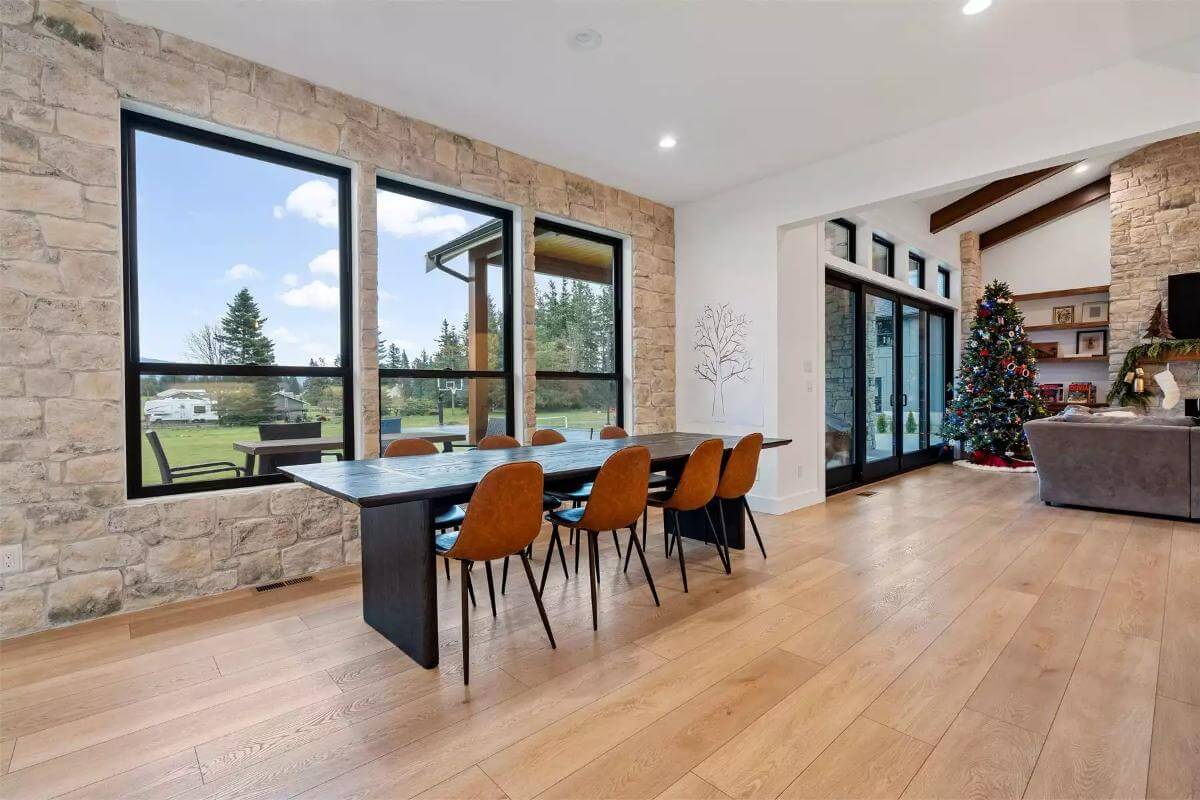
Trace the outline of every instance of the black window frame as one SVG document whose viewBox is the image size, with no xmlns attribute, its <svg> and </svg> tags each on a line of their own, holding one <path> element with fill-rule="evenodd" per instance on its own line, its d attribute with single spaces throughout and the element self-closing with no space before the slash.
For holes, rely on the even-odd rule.
<svg viewBox="0 0 1200 800">
<path fill-rule="evenodd" d="M 921 290 L 925 289 L 926 265 L 926 261 L 925 257 L 911 250 L 908 255 L 908 265 L 905 278 L 907 284 L 912 287 Z M 913 264 L 916 264 L 918 275 L 918 284 L 912 284 L 911 279 L 911 272 Z"/>
<path fill-rule="evenodd" d="M 353 233 L 351 211 L 352 186 L 350 168 L 123 108 L 120 114 L 121 160 L 124 323 L 124 366 L 126 473 L 127 494 L 130 499 L 185 494 L 286 483 L 292 478 L 280 473 L 152 485 L 142 485 L 142 431 L 140 382 L 143 375 L 163 375 L 237 377 L 322 377 L 341 378 L 343 389 L 343 458 L 354 459 L 355 426 L 354 422 L 352 262 Z M 339 302 L 340 366 L 327 367 L 267 365 L 224 365 L 141 361 L 137 269 L 136 134 L 139 130 L 190 144 L 307 171 L 335 180 L 339 194 Z"/>
<path fill-rule="evenodd" d="M 874 268 L 874 261 L 872 252 L 872 262 L 867 265 L 873 272 L 895 278 L 895 244 L 879 234 L 872 234 L 872 245 L 878 244 L 884 246 L 887 252 L 887 269 L 886 273 L 881 273 Z"/>
<path fill-rule="evenodd" d="M 945 298 L 949 299 L 951 295 L 951 272 L 948 268 L 939 265 L 937 269 L 939 278 L 939 295 Z M 944 278 L 944 286 L 941 284 Z"/>
<path fill-rule="evenodd" d="M 559 371 L 535 370 L 534 410 L 536 415 L 536 381 L 543 379 L 550 380 L 585 380 L 614 382 L 616 389 L 616 426 L 625 427 L 625 395 L 624 378 L 625 370 L 624 335 L 624 243 L 622 239 L 541 217 L 536 217 L 534 226 L 610 246 L 613 251 L 613 275 L 614 371 L 610 373 L 598 372 Z M 536 243 L 534 255 L 536 264 Z"/>
<path fill-rule="evenodd" d="M 376 191 L 390 191 L 427 201 L 500 219 L 502 227 L 503 287 L 503 370 L 445 369 L 418 369 L 378 368 L 379 388 L 379 415 L 382 420 L 383 379 L 408 378 L 421 378 L 503 379 L 505 383 L 505 415 L 506 433 L 511 436 L 516 429 L 514 321 L 513 269 L 514 253 L 514 215 L 513 210 L 415 184 L 378 175 L 376 179 Z M 381 453 L 383 432 L 381 424 L 380 437 Z M 377 264 L 377 270 L 382 269 L 382 264 Z"/>
<path fill-rule="evenodd" d="M 848 256 L 847 261 L 851 263 L 857 263 L 856 240 L 857 225 L 848 219 L 839 217 L 828 220 L 826 224 L 832 224 L 842 228 L 848 233 Z M 824 230 L 822 230 L 822 235 L 824 234 Z"/>
</svg>

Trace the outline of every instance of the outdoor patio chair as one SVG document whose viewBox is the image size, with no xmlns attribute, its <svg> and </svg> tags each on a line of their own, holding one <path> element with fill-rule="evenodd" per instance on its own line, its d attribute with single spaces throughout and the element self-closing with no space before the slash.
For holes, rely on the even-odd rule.
<svg viewBox="0 0 1200 800">
<path fill-rule="evenodd" d="M 214 474 L 225 472 L 232 472 L 234 477 L 241 477 L 247 474 L 245 469 L 229 461 L 208 462 L 176 467 L 171 467 L 159 438 L 158 433 L 148 429 L 145 433 L 155 457 L 159 469 L 162 484 L 171 484 L 177 479 L 194 477 L 199 475 Z"/>
</svg>

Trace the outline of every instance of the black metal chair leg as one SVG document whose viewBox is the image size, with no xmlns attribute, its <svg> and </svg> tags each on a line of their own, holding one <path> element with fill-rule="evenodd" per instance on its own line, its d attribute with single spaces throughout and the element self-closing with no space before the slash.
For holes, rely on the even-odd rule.
<svg viewBox="0 0 1200 800">
<path fill-rule="evenodd" d="M 494 618 L 497 616 L 496 607 L 493 574 L 490 561 L 485 561 L 485 570 L 492 613 Z"/>
<path fill-rule="evenodd" d="M 596 552 L 597 538 L 593 532 L 587 531 L 589 567 L 588 568 L 590 581 L 591 604 L 593 623 L 593 630 L 598 630 L 598 614 L 597 599 L 598 587 L 597 556 Z M 579 538 L 582 538 L 582 530 Z"/>
<path fill-rule="evenodd" d="M 598 538 L 598 532 L 591 532 L 590 534 L 595 554 L 594 570 L 597 583 L 600 581 L 600 556 Z"/>
<path fill-rule="evenodd" d="M 624 559 L 623 572 L 627 573 L 631 555 L 632 554 L 632 550 L 631 546 L 627 545 Z M 633 532 L 636 532 L 636 524 L 629 529 Z"/>
<path fill-rule="evenodd" d="M 717 539 L 717 530 L 707 506 L 703 509 L 705 514 L 707 525 L 705 529 L 706 542 L 707 544 L 708 532 L 709 527 L 713 530 L 714 538 L 718 552 L 719 558 L 726 574 L 731 574 L 731 567 L 728 560 L 728 554 L 724 551 L 721 541 Z"/>
<path fill-rule="evenodd" d="M 467 565 L 463 573 L 471 605 L 476 607 L 476 600 L 472 582 L 469 574 L 471 567 L 471 562 L 461 562 Z"/>
<path fill-rule="evenodd" d="M 544 589 L 553 555 L 557 536 L 557 527 L 555 526 L 552 530 L 551 538 L 548 546 L 546 558 L 543 565 L 543 569 L 540 584 L 537 586 L 539 595 Z"/>
<path fill-rule="evenodd" d="M 445 569 L 446 578 L 449 583 L 451 578 L 450 569 L 450 562 L 448 558 L 443 558 L 444 565 Z"/>
<path fill-rule="evenodd" d="M 501 595 L 505 594 L 506 590 L 506 586 L 509 567 L 509 556 L 506 556 L 503 562 L 501 588 Z"/>
<path fill-rule="evenodd" d="M 580 549 L 582 545 L 581 538 L 583 537 L 579 531 L 573 531 L 575 535 L 574 538 L 574 571 L 576 575 L 578 574 Z"/>
<path fill-rule="evenodd" d="M 726 522 L 723 507 L 719 506 L 720 510 L 718 516 L 720 523 L 719 535 L 720 537 L 720 545 L 724 547 L 725 553 L 725 561 L 728 575 L 731 571 L 731 556 L 728 541 Z"/>
<path fill-rule="evenodd" d="M 464 685 L 469 685 L 469 643 L 470 639 L 469 626 L 469 612 L 467 604 L 468 600 L 470 583 L 468 571 L 468 562 L 463 561 L 461 565 L 461 614 L 462 618 L 461 623 L 463 678 Z M 473 595 L 469 595 L 473 604 Z"/>
<path fill-rule="evenodd" d="M 556 643 L 543 604 L 541 594 L 536 585 L 532 571 L 529 562 L 528 557 L 522 552 L 521 557 L 522 563 L 543 624 L 552 648 L 556 650 Z M 547 554 L 547 564 L 549 561 L 549 551 Z"/>
<path fill-rule="evenodd" d="M 673 515 L 674 527 L 674 544 L 678 551 L 678 556 L 684 593 L 688 593 L 686 570 L 683 548 L 680 531 L 678 516 L 678 511 Z"/>
<path fill-rule="evenodd" d="M 566 562 L 563 544 L 556 525 L 552 531 L 552 539 L 556 542 L 560 561 L 564 576 L 564 580 L 569 580 L 569 573 Z M 548 563 L 550 559 L 550 554 L 548 551 L 547 558 Z"/>
<path fill-rule="evenodd" d="M 641 544 L 638 542 L 636 526 L 631 526 L 630 531 L 630 540 L 627 546 L 626 563 L 628 562 L 628 551 L 636 548 L 651 592 L 656 606 L 660 606 L 660 602 L 653 579 L 648 567 Z"/>
<path fill-rule="evenodd" d="M 743 495 L 742 503 L 752 527 L 755 536 L 764 560 L 767 557 L 763 543 L 753 515 L 749 506 L 747 498 Z"/>
</svg>

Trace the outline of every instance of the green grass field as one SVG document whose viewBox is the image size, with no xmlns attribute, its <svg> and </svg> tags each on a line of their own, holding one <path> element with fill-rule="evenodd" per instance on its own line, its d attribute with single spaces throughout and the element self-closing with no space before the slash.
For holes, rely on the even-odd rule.
<svg viewBox="0 0 1200 800">
<path fill-rule="evenodd" d="M 233 442 L 259 439 L 257 426 L 223 426 L 206 423 L 187 426 L 164 426 L 155 428 L 171 466 L 175 467 L 208 462 L 229 461 L 238 466 L 244 466 L 245 454 L 233 449 Z M 539 427 L 562 427 L 565 421 L 568 429 L 599 429 L 610 422 L 604 411 L 595 409 L 539 409 L 537 416 Z M 161 481 L 156 461 L 144 435 L 142 441 L 142 485 L 158 485 Z M 403 430 L 434 429 L 439 427 L 436 415 L 406 416 L 403 421 Z M 466 424 L 466 409 L 447 409 L 444 414 L 444 424 L 448 426 L 462 426 Z M 342 432 L 341 422 L 324 422 L 322 429 L 322 436 L 340 436 Z M 217 479 L 235 476 L 231 472 L 200 476 L 189 480 Z"/>
</svg>

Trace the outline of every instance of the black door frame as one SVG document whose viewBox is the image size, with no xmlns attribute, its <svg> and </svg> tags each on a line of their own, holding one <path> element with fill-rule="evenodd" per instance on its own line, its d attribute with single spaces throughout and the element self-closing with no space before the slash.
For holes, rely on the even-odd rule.
<svg viewBox="0 0 1200 800">
<path fill-rule="evenodd" d="M 924 352 L 926 366 L 922 389 L 927 395 L 918 428 L 927 433 L 930 442 L 927 446 L 906 454 L 903 449 L 902 397 L 904 332 L 903 327 L 903 308 L 907 306 L 926 313 L 926 332 L 930 315 L 937 315 L 943 318 L 943 336 L 944 378 L 953 375 L 953 318 L 950 310 L 898 292 L 827 269 L 825 283 L 852 291 L 854 308 L 855 407 L 851 465 L 826 469 L 826 493 L 831 494 L 936 462 L 942 458 L 944 446 L 932 442 L 930 399 L 935 388 L 930 385 L 931 370 L 929 335 L 925 335 Z M 894 304 L 892 373 L 893 389 L 891 398 L 892 418 L 893 455 L 870 463 L 866 459 L 866 436 L 868 387 L 866 381 L 866 306 L 868 295 L 887 300 Z M 948 389 L 940 387 L 945 395 Z"/>
</svg>

